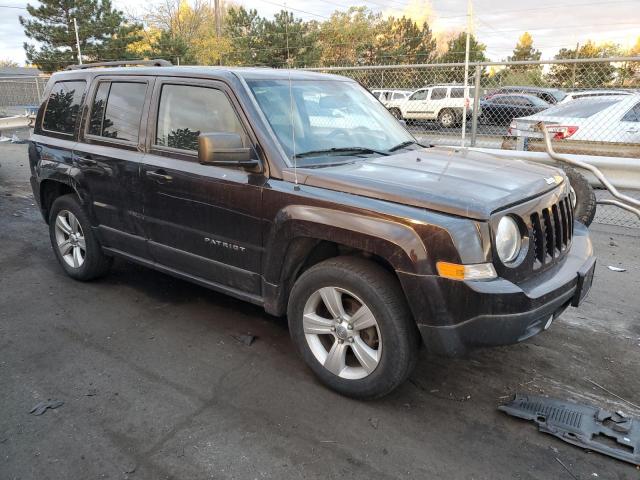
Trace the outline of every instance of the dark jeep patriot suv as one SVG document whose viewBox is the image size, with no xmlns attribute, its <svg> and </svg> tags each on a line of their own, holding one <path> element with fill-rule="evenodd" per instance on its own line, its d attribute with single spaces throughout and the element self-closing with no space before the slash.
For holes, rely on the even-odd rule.
<svg viewBox="0 0 640 480">
<path fill-rule="evenodd" d="M 343 394 L 361 398 L 379 397 L 401 384 L 411 372 L 421 342 L 431 351 L 456 356 L 470 347 L 500 345 L 522 341 L 546 329 L 569 305 L 578 306 L 591 285 L 595 261 L 587 228 L 575 220 L 569 182 L 561 170 L 518 161 L 505 162 L 477 152 L 421 146 L 374 97 L 353 80 L 325 74 L 257 68 L 188 67 L 155 66 L 128 68 L 81 68 L 54 74 L 48 84 L 29 148 L 32 190 L 49 226 L 53 250 L 64 270 L 76 280 L 90 280 L 106 273 L 114 256 L 123 258 L 260 305 L 270 314 L 288 317 L 291 336 L 305 362 L 324 383 Z"/>
</svg>

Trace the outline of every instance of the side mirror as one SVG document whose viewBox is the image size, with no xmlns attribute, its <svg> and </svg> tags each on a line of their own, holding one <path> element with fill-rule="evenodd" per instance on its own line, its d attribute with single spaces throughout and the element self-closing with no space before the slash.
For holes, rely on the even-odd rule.
<svg viewBox="0 0 640 480">
<path fill-rule="evenodd" d="M 213 132 L 215 133 L 203 133 L 198 136 L 198 155 L 200 163 L 209 165 L 226 166 L 255 167 L 259 165 L 259 161 L 253 157 L 253 149 L 244 145 L 243 139 L 239 134 L 233 133 Z"/>
</svg>

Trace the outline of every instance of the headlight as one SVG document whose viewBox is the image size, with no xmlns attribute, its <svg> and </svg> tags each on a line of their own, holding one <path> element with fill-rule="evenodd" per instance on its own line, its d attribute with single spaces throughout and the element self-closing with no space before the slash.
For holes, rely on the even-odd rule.
<svg viewBox="0 0 640 480">
<path fill-rule="evenodd" d="M 495 239 L 497 252 L 500 259 L 504 264 L 514 261 L 517 257 L 520 251 L 522 243 L 522 240 L 519 228 L 514 219 L 508 216 L 504 216 L 499 222 Z"/>
</svg>

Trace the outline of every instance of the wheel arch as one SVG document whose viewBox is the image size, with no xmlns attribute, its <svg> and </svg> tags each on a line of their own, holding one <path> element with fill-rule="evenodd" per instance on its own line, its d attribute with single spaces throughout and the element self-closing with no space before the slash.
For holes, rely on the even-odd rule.
<svg viewBox="0 0 640 480">
<path fill-rule="evenodd" d="M 83 202 L 77 190 L 71 183 L 56 179 L 45 179 L 40 182 L 39 189 L 40 207 L 44 218 L 47 223 L 49 222 L 49 213 L 54 201 L 59 197 L 68 194 L 75 194 L 80 202 Z"/>
</svg>

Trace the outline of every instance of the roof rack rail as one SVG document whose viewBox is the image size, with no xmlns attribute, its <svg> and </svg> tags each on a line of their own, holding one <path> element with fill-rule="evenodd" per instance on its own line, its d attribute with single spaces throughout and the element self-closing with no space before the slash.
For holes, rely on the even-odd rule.
<svg viewBox="0 0 640 480">
<path fill-rule="evenodd" d="M 68 66 L 65 70 L 78 70 L 97 67 L 106 67 L 129 66 L 154 66 L 159 67 L 172 66 L 173 64 L 169 61 L 162 59 L 154 59 L 152 60 L 131 60 L 113 61 L 92 63 L 72 65 Z"/>
</svg>

